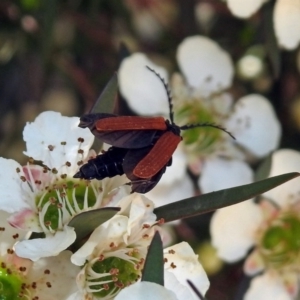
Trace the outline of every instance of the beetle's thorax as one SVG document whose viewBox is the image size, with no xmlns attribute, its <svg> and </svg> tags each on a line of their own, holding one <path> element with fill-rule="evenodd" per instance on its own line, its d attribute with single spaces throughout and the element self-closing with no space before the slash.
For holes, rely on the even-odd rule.
<svg viewBox="0 0 300 300">
<path fill-rule="evenodd" d="M 173 132 L 175 135 L 180 136 L 181 136 L 180 133 L 181 131 L 179 126 L 174 123 L 172 123 L 168 120 L 166 120 L 167 130 Z"/>
</svg>

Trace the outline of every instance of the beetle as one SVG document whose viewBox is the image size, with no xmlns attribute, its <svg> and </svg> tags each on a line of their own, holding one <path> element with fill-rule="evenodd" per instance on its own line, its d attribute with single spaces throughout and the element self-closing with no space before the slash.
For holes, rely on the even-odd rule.
<svg viewBox="0 0 300 300">
<path fill-rule="evenodd" d="M 172 165 L 172 156 L 182 139 L 180 132 L 186 130 L 198 127 L 212 127 L 224 131 L 233 138 L 232 134 L 225 129 L 215 124 L 207 123 L 194 124 L 179 126 L 174 123 L 174 117 L 172 99 L 168 86 L 162 77 L 155 71 L 147 66 L 147 68 L 157 76 L 165 87 L 169 105 L 169 116 L 170 120 L 159 117 L 123 116 L 105 113 L 95 113 L 83 115 L 80 119 L 79 127 L 84 128 L 89 128 L 94 135 L 111 146 L 105 153 L 99 155 L 82 166 L 74 176 L 75 178 L 92 179 L 102 179 L 119 175 L 126 174 L 127 178 L 131 181 L 132 192 L 146 193 L 155 187 L 168 166 Z"/>
</svg>

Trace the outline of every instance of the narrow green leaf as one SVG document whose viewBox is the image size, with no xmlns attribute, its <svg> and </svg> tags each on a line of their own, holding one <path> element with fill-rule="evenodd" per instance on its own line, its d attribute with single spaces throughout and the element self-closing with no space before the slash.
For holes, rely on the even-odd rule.
<svg viewBox="0 0 300 300">
<path fill-rule="evenodd" d="M 259 195 L 300 175 L 300 173 L 293 172 L 295 173 L 288 173 L 262 180 L 254 183 L 209 193 L 194 197 L 189 198 L 156 208 L 154 211 L 158 219 L 164 218 L 165 222 L 202 214 L 247 200 Z"/>
<path fill-rule="evenodd" d="M 117 74 L 115 73 L 109 81 L 100 95 L 96 101 L 90 112 L 91 113 L 112 113 L 114 109 L 115 104 L 115 100 L 117 96 L 118 90 L 118 85 Z"/>
<path fill-rule="evenodd" d="M 274 26 L 273 16 L 274 8 L 274 1 L 272 1 L 265 4 L 262 9 L 264 24 L 264 28 L 265 46 L 270 60 L 274 78 L 277 79 L 279 78 L 281 66 L 281 55 L 277 40 L 275 35 Z"/>
<path fill-rule="evenodd" d="M 116 72 L 106 85 L 104 89 L 96 101 L 90 112 L 91 113 L 113 113 L 118 93 L 118 84 L 117 75 Z M 103 142 L 99 139 L 95 138 L 93 146 L 92 149 L 102 149 Z"/>
<path fill-rule="evenodd" d="M 256 172 L 255 173 L 255 181 L 264 180 L 262 179 L 268 178 L 268 177 L 270 173 L 272 162 L 272 153 L 268 155 L 259 166 Z"/>
<path fill-rule="evenodd" d="M 154 236 L 149 248 L 146 258 L 141 281 L 144 281 L 153 282 L 161 285 L 164 286 L 164 269 L 163 252 L 163 248 L 161 238 L 158 231 L 157 231 Z"/>
<path fill-rule="evenodd" d="M 80 241 L 85 238 L 93 232 L 95 228 L 102 224 L 114 216 L 120 209 L 121 208 L 113 207 L 108 207 L 106 208 L 102 208 L 88 211 L 81 213 L 76 216 L 70 221 L 68 225 L 75 228 L 76 236 L 76 241 Z"/>
</svg>

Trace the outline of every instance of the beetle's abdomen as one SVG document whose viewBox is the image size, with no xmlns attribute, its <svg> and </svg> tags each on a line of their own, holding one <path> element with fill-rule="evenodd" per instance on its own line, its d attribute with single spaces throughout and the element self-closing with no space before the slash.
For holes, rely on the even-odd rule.
<svg viewBox="0 0 300 300">
<path fill-rule="evenodd" d="M 121 175 L 124 174 L 123 168 L 122 166 L 124 158 L 129 149 L 110 147 L 105 153 L 101 154 L 94 158 L 90 160 L 80 168 L 78 172 L 72 177 L 76 178 L 80 178 L 89 180 L 93 179 L 97 179 L 99 180 L 103 179 L 107 177 L 113 177 L 117 175 Z"/>
</svg>

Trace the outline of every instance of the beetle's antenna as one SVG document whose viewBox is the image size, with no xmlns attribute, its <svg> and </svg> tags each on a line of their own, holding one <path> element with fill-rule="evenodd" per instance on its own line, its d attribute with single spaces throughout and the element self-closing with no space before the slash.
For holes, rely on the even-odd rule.
<svg viewBox="0 0 300 300">
<path fill-rule="evenodd" d="M 186 130 L 194 128 L 203 127 L 210 127 L 218 129 L 223 131 L 229 135 L 229 136 L 235 140 L 235 137 L 228 131 L 224 128 L 216 124 L 212 123 L 200 123 L 198 124 L 193 124 L 185 125 L 180 127 L 181 130 Z"/>
<path fill-rule="evenodd" d="M 148 66 L 145 67 L 147 68 L 151 71 L 160 79 L 164 86 L 167 94 L 169 106 L 170 118 L 171 124 L 174 124 L 174 117 L 173 108 L 171 92 L 168 85 L 165 81 L 160 75 L 159 73 L 158 73 L 153 69 Z"/>
</svg>

